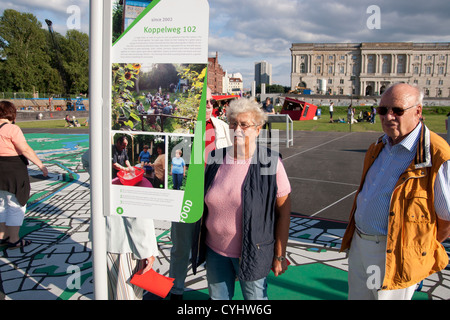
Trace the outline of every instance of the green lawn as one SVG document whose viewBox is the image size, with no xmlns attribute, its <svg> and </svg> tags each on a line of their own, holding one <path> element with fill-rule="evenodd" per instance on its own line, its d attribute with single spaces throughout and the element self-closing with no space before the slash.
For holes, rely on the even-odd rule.
<svg viewBox="0 0 450 320">
<path fill-rule="evenodd" d="M 346 123 L 329 123 L 329 114 L 328 107 L 322 108 L 322 114 L 319 120 L 301 121 L 294 121 L 293 129 L 297 131 L 318 131 L 351 132 L 382 132 L 380 121 L 378 115 L 374 124 L 367 122 L 361 122 L 350 125 Z M 447 132 L 445 125 L 445 121 L 447 118 L 447 113 L 450 112 L 450 107 L 442 107 L 440 108 L 426 109 L 423 114 L 425 123 L 432 131 L 443 134 Z M 65 128 L 65 120 L 38 120 L 34 121 L 18 122 L 17 125 L 22 128 Z M 335 107 L 334 120 L 341 118 L 346 119 L 346 107 Z M 285 124 L 277 123 L 272 124 L 273 129 L 285 130 Z M 84 126 L 85 118 L 78 119 L 82 129 Z M 69 129 L 78 130 L 77 126 Z M 360 112 L 357 106 L 357 114 Z"/>
<path fill-rule="evenodd" d="M 40 128 L 38 129 L 47 128 L 53 128 L 51 129 L 60 128 L 65 128 L 66 122 L 63 118 L 62 120 L 46 120 L 26 121 L 22 122 L 18 121 L 16 124 L 21 128 Z M 84 125 L 86 118 L 81 118 L 77 119 L 81 126 L 82 127 L 72 127 L 69 129 L 73 129 L 75 130 L 81 128 L 87 128 Z"/>
<path fill-rule="evenodd" d="M 321 106 L 322 112 L 320 119 L 307 121 L 294 121 L 293 128 L 297 131 L 318 131 L 351 132 L 382 132 L 379 116 L 376 116 L 375 125 L 368 122 L 360 122 L 350 125 L 346 123 L 329 123 L 330 118 L 328 110 L 328 107 L 322 108 Z M 446 133 L 445 121 L 447 118 L 447 113 L 450 112 L 450 107 L 442 107 L 438 108 L 424 109 L 423 115 L 425 124 L 433 131 L 437 133 Z M 334 120 L 341 118 L 346 121 L 347 117 L 346 112 L 346 107 L 334 107 L 335 111 L 333 117 Z M 283 130 L 285 129 L 285 124 L 278 123 L 274 123 L 271 128 Z M 356 114 L 359 114 L 359 110 L 363 110 L 363 107 L 356 107 Z"/>
</svg>

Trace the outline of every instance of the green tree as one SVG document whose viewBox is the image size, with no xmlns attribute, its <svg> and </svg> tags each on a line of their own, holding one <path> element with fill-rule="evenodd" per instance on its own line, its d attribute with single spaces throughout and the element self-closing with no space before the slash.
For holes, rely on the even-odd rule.
<svg viewBox="0 0 450 320">
<path fill-rule="evenodd" d="M 87 34 L 74 30 L 70 30 L 66 33 L 66 37 L 61 42 L 61 47 L 63 63 L 63 66 L 66 72 L 68 85 L 71 94 L 88 93 L 89 77 L 89 37 Z"/>
<path fill-rule="evenodd" d="M 53 32 L 58 48 L 56 49 L 50 33 L 46 28 L 42 28 L 42 25 L 32 13 L 21 13 L 11 9 L 6 9 L 0 17 L 0 71 L 2 75 L 0 79 L 0 91 L 37 91 L 52 94 L 61 94 L 66 93 L 59 67 L 59 56 L 65 75 L 64 79 L 68 85 L 67 93 L 71 94 L 88 93 L 89 64 L 89 36 L 76 30 L 69 30 L 65 37 L 56 32 Z"/>
<path fill-rule="evenodd" d="M 171 85 L 177 85 L 178 81 L 178 73 L 175 66 L 172 64 L 154 64 L 152 70 L 148 73 L 144 74 L 143 76 L 139 77 L 139 89 L 146 91 L 153 90 L 151 91 L 158 90 L 160 86 L 163 91 L 168 91 Z"/>
<path fill-rule="evenodd" d="M 122 29 L 123 19 L 123 4 L 120 4 L 120 1 L 116 1 L 113 8 L 113 30 L 112 43 L 113 43 L 119 38 L 123 31 Z"/>
<path fill-rule="evenodd" d="M 290 87 L 283 86 L 278 84 L 274 84 L 272 85 L 266 85 L 266 93 L 285 93 L 289 92 L 290 88 Z M 256 93 L 261 93 L 261 85 L 258 85 L 256 88 Z"/>
<path fill-rule="evenodd" d="M 5 90 L 22 91 L 31 91 L 34 89 L 43 90 L 43 80 L 46 74 L 50 71 L 48 67 L 49 58 L 45 53 L 46 40 L 45 35 L 42 29 L 42 25 L 35 16 L 29 13 L 21 13 L 11 9 L 6 9 L 0 19 L 0 56 L 3 61 L 0 65 L 1 76 L 1 89 Z"/>
<path fill-rule="evenodd" d="M 181 78 L 187 80 L 190 86 L 189 90 L 187 92 L 187 96 L 179 98 L 179 107 L 174 115 L 193 119 L 197 119 L 202 93 L 203 85 L 207 69 L 205 67 L 200 71 L 198 65 L 189 65 L 187 66 L 180 66 L 179 70 L 179 74 Z M 189 122 L 187 125 L 190 131 L 194 130 L 195 122 Z"/>
</svg>

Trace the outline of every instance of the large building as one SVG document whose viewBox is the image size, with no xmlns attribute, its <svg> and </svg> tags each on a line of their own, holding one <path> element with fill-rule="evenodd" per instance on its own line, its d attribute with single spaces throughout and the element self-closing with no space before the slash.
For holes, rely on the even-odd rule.
<svg viewBox="0 0 450 320">
<path fill-rule="evenodd" d="M 223 91 L 223 80 L 225 73 L 221 65 L 219 64 L 218 59 L 218 54 L 217 51 L 215 57 L 209 57 L 208 60 L 208 66 L 207 83 L 208 87 L 212 90 L 213 93 L 222 93 Z"/>
<path fill-rule="evenodd" d="M 223 92 L 221 93 L 232 94 L 239 94 L 243 92 L 243 79 L 242 74 L 239 73 L 229 74 L 226 71 L 225 74 L 223 78 Z"/>
<path fill-rule="evenodd" d="M 378 96 L 390 85 L 399 82 L 403 82 L 417 85 L 423 89 L 426 97 L 437 97 L 450 98 L 450 43 L 414 43 L 410 42 L 400 43 L 298 43 L 292 44 L 291 51 L 292 62 L 291 71 L 291 90 L 311 89 L 311 93 L 321 93 L 341 95 Z"/>
<path fill-rule="evenodd" d="M 255 80 L 256 86 L 260 86 L 263 82 L 267 85 L 271 85 L 272 83 L 272 65 L 266 61 L 263 61 L 255 63 Z"/>
</svg>

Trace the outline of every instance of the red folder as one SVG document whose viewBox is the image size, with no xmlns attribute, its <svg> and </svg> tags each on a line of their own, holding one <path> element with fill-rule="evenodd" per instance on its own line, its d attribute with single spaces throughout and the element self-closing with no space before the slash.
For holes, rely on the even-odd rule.
<svg viewBox="0 0 450 320">
<path fill-rule="evenodd" d="M 173 285 L 174 278 L 165 277 L 152 269 L 141 275 L 141 272 L 137 272 L 132 278 L 130 282 L 135 285 L 164 299 L 168 294 Z"/>
</svg>

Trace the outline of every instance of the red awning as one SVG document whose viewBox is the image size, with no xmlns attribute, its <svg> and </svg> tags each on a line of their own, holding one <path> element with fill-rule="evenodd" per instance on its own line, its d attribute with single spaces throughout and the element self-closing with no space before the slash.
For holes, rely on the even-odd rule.
<svg viewBox="0 0 450 320">
<path fill-rule="evenodd" d="M 241 97 L 238 95 L 212 95 L 212 98 L 216 100 L 217 101 L 232 99 L 239 98 Z"/>
</svg>

